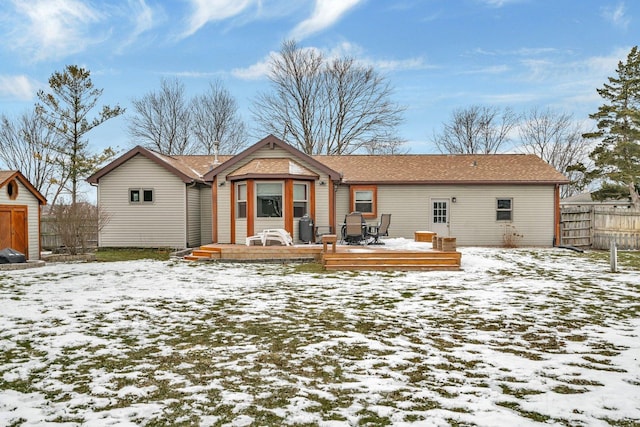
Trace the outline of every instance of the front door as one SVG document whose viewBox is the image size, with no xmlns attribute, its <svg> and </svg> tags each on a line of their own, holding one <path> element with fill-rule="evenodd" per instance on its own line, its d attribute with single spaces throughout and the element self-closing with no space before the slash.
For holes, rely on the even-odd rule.
<svg viewBox="0 0 640 427">
<path fill-rule="evenodd" d="M 28 256 L 27 212 L 27 207 L 1 206 L 0 209 L 0 250 L 7 248 L 11 248 Z"/>
<path fill-rule="evenodd" d="M 449 237 L 449 199 L 431 199 L 431 231 L 435 232 L 438 236 L 445 237 Z"/>
</svg>

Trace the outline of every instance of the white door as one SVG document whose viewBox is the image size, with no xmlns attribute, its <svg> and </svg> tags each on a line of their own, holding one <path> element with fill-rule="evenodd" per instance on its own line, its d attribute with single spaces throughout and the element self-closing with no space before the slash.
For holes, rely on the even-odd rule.
<svg viewBox="0 0 640 427">
<path fill-rule="evenodd" d="M 431 199 L 431 231 L 435 232 L 438 236 L 445 237 L 449 237 L 449 199 Z"/>
</svg>

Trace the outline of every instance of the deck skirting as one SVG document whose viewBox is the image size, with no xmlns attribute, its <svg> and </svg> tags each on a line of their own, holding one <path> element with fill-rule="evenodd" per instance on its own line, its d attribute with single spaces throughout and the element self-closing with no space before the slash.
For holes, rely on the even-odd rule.
<svg viewBox="0 0 640 427">
<path fill-rule="evenodd" d="M 269 246 L 223 245 L 204 245 L 186 257 L 187 260 L 200 261 L 278 262 L 321 262 L 326 270 L 396 270 L 400 271 L 419 270 L 459 270 L 461 263 L 461 253 L 456 251 L 440 251 L 436 250 L 420 251 L 401 251 L 369 246 L 358 247 L 343 245 L 338 245 L 334 251 L 327 250 L 323 251 L 323 245 Z"/>
</svg>

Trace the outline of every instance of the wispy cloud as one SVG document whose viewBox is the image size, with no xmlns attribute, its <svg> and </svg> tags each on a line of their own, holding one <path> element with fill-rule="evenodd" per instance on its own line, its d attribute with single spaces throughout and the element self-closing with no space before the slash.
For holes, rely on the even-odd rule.
<svg viewBox="0 0 640 427">
<path fill-rule="evenodd" d="M 32 99 L 36 90 L 35 85 L 29 79 L 29 78 L 23 75 L 0 75 L 0 98 L 4 98 L 13 99 L 21 101 L 27 101 Z"/>
<path fill-rule="evenodd" d="M 429 64 L 421 57 L 401 59 L 374 59 L 366 56 L 362 48 L 355 44 L 347 42 L 343 42 L 329 49 L 324 50 L 313 47 L 305 47 L 301 49 L 318 51 L 329 60 L 348 57 L 353 59 L 359 64 L 365 66 L 370 66 L 378 71 L 391 72 L 414 70 L 432 69 L 437 67 Z M 268 75 L 272 59 L 280 53 L 273 51 L 256 63 L 245 68 L 239 68 L 232 70 L 231 74 L 237 78 L 245 80 L 254 80 L 263 78 Z"/>
<path fill-rule="evenodd" d="M 506 5 L 522 1 L 523 0 L 479 0 L 480 2 L 485 4 L 491 7 L 495 7 L 498 8 L 506 6 Z"/>
<path fill-rule="evenodd" d="M 625 3 L 620 3 L 614 7 L 606 7 L 602 9 L 602 16 L 608 21 L 616 27 L 626 30 L 631 20 L 631 19 L 626 13 Z"/>
<path fill-rule="evenodd" d="M 239 15 L 254 3 L 259 2 L 259 0 L 190 0 L 193 11 L 188 19 L 186 30 L 180 35 L 184 38 L 192 35 L 209 22 L 221 21 Z"/>
<path fill-rule="evenodd" d="M 145 0 L 128 0 L 127 5 L 120 13 L 126 21 L 130 23 L 131 31 L 119 47 L 118 52 L 120 53 L 130 46 L 137 42 L 142 35 L 152 30 L 158 23 L 164 19 L 161 9 L 149 6 Z"/>
<path fill-rule="evenodd" d="M 270 67 L 270 63 L 272 56 L 278 54 L 275 52 L 271 52 L 268 56 L 256 63 L 249 66 L 245 68 L 237 68 L 232 70 L 231 74 L 235 77 L 242 80 L 257 80 L 263 78 L 268 75 Z"/>
<path fill-rule="evenodd" d="M 310 35 L 321 31 L 331 26 L 335 23 L 340 20 L 342 16 L 359 4 L 363 0 L 316 0 L 314 9 L 311 16 L 307 19 L 299 23 L 292 31 L 290 37 L 300 40 Z"/>
<path fill-rule="evenodd" d="M 83 50 L 89 45 L 95 41 L 90 26 L 103 18 L 100 12 L 94 9 L 86 2 L 79 0 L 34 0 L 30 1 L 12 0 L 13 13 L 9 19 L 12 28 L 6 36 L 5 44 L 37 61 L 46 59 L 63 57 Z"/>
</svg>

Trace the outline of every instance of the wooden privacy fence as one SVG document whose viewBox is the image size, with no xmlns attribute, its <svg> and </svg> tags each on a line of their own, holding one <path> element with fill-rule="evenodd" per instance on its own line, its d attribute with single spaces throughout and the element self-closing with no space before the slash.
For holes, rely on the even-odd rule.
<svg viewBox="0 0 640 427">
<path fill-rule="evenodd" d="M 55 224 L 55 217 L 47 215 L 42 215 L 41 220 L 41 227 L 40 231 L 42 250 L 52 250 L 54 251 L 64 246 L 61 236 L 56 231 Z M 87 233 L 87 242 L 93 247 L 97 247 L 97 238 L 98 232 L 96 224 L 83 224 L 81 233 Z"/>
<path fill-rule="evenodd" d="M 640 250 L 640 210 L 609 207 L 591 206 L 582 206 L 578 207 L 563 207 L 561 213 L 561 244 L 579 247 L 587 247 L 595 249 L 609 249 L 612 242 L 615 242 L 618 248 L 624 250 Z"/>
</svg>

